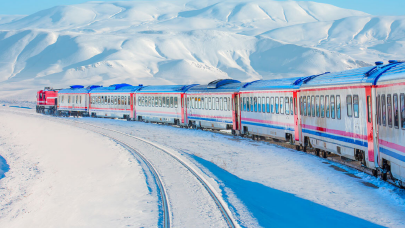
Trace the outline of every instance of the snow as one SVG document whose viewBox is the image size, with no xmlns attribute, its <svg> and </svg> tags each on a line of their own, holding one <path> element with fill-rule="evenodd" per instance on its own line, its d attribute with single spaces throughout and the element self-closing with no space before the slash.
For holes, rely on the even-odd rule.
<svg viewBox="0 0 405 228">
<path fill-rule="evenodd" d="M 80 118 L 75 120 L 100 126 L 124 132 L 175 150 L 187 160 L 208 175 L 208 180 L 222 195 L 242 227 L 266 227 L 272 224 L 297 226 L 297 221 L 305 221 L 305 225 L 316 227 L 334 226 L 339 227 L 356 225 L 360 227 L 375 227 L 379 225 L 389 227 L 405 227 L 405 192 L 378 179 L 357 171 L 303 152 L 299 152 L 263 142 L 257 142 L 247 139 L 210 132 L 177 128 L 147 123 L 131 122 L 117 120 L 86 118 Z M 12 109 L 31 114 L 34 110 Z M 167 175 L 174 174 L 167 171 Z M 6 106 L 2 109 L 11 109 Z"/>
<path fill-rule="evenodd" d="M 152 1 L 92 2 L 76 5 L 52 7 L 27 16 L 0 16 L 0 92 L 0 99 L 10 99 L 10 95 L 19 91 L 18 96 L 11 99 L 20 100 L 33 100 L 31 88 L 37 90 L 45 86 L 64 88 L 72 84 L 99 84 L 108 85 L 116 83 L 143 84 L 172 84 L 205 83 L 220 78 L 232 78 L 244 81 L 309 75 L 343 70 L 370 65 L 377 60 L 404 59 L 403 50 L 405 25 L 403 16 L 380 17 L 353 10 L 339 8 L 331 5 L 312 2 L 249 0 L 204 0 L 200 1 L 182 0 L 167 1 L 156 0 Z"/>
<path fill-rule="evenodd" d="M 125 149 L 97 134 L 71 126 L 51 121 L 45 121 L 37 118 L 17 116 L 6 112 L 0 112 L 0 154 L 8 162 L 9 170 L 0 181 L 0 227 L 122 227 L 126 226 L 145 227 L 155 227 L 158 222 L 158 204 L 157 196 L 151 192 L 139 163 Z"/>
</svg>

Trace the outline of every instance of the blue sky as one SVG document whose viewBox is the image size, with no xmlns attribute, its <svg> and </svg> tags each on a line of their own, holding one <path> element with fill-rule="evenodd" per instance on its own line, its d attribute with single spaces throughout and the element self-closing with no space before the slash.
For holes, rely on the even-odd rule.
<svg viewBox="0 0 405 228">
<path fill-rule="evenodd" d="M 374 15 L 405 15 L 405 0 L 312 0 L 315 2 L 319 2 L 331 4 L 339 7 L 353 9 L 358 10 Z M 21 14 L 31 14 L 41 10 L 46 9 L 58 5 L 65 5 L 76 4 L 80 3 L 87 2 L 87 0 L 0 0 L 0 14 L 6 14 L 10 15 Z M 112 1 L 110 0 L 103 0 L 106 1 Z"/>
</svg>

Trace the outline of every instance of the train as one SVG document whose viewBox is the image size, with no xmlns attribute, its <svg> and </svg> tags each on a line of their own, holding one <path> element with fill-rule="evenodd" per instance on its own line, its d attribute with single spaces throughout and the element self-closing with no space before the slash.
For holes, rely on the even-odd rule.
<svg viewBox="0 0 405 228">
<path fill-rule="evenodd" d="M 233 79 L 219 79 L 206 84 L 145 86 L 141 84 L 134 86 L 124 83 L 107 86 L 93 85 L 88 86 L 74 85 L 67 89 L 55 90 L 48 87 L 37 92 L 37 112 L 61 116 L 85 116 L 99 118 L 118 118 L 135 121 L 170 124 L 185 128 L 219 130 L 227 130 L 236 136 L 250 137 L 257 140 L 270 138 L 276 140 L 281 140 L 291 144 L 298 150 L 313 149 L 318 156 L 326 157 L 332 153 L 352 161 L 359 161 L 362 166 L 372 170 L 373 175 L 378 176 L 385 180 L 389 178 L 400 186 L 405 187 L 405 61 L 390 60 L 387 64 L 379 62 L 372 66 L 331 73 L 327 72 L 321 74 L 302 77 L 241 82 Z"/>
</svg>

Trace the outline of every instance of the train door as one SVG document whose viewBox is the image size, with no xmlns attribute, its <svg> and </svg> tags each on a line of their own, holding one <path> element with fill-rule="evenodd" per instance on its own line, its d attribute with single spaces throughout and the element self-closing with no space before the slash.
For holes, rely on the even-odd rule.
<svg viewBox="0 0 405 228">
<path fill-rule="evenodd" d="M 130 105 L 130 110 L 131 110 L 130 114 L 130 118 L 134 120 L 136 120 L 136 95 L 135 93 L 131 93 L 130 96 L 130 100 L 132 101 Z"/>
<path fill-rule="evenodd" d="M 371 95 L 376 99 L 372 99 L 373 104 L 372 107 L 372 111 L 374 118 L 372 122 L 374 131 L 373 132 L 374 157 L 375 167 L 378 167 L 379 165 L 379 125 L 380 117 L 381 103 L 381 99 L 378 95 L 377 97 L 376 87 L 374 85 L 372 88 Z"/>
<path fill-rule="evenodd" d="M 188 111 L 188 106 L 189 106 L 188 102 L 188 98 L 186 93 L 183 93 L 182 96 L 182 104 L 184 108 L 182 108 L 182 123 L 186 125 L 188 125 L 188 117 L 187 119 Z"/>
<path fill-rule="evenodd" d="M 374 156 L 374 140 L 373 121 L 373 114 L 372 116 L 373 111 L 372 98 L 372 90 L 371 86 L 369 86 L 365 88 L 366 102 L 366 106 L 367 114 L 366 112 L 367 127 L 367 131 L 368 151 L 368 160 L 369 162 L 373 162 L 375 161 Z"/>
<path fill-rule="evenodd" d="M 299 131 L 300 133 L 299 115 L 298 111 L 299 113 L 297 102 L 298 102 L 297 97 L 298 92 L 296 91 L 294 91 L 293 94 L 293 109 L 295 109 L 290 111 L 294 111 L 294 125 L 295 141 L 299 141 L 300 140 L 299 135 L 300 137 Z"/>
<path fill-rule="evenodd" d="M 184 124 L 185 122 L 185 115 L 186 117 L 185 108 L 185 95 L 183 92 L 181 95 L 181 123 Z"/>
<path fill-rule="evenodd" d="M 232 93 L 232 100 L 233 100 L 232 105 L 233 115 L 232 113 L 233 125 L 233 130 L 240 130 L 240 114 L 239 95 L 238 93 L 234 93 L 233 95 Z"/>
</svg>

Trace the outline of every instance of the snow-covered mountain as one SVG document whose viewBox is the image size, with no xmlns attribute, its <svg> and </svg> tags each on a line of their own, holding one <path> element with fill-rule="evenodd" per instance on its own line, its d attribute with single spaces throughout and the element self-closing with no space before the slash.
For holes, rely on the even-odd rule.
<svg viewBox="0 0 405 228">
<path fill-rule="evenodd" d="M 311 2 L 255 0 L 179 0 L 169 1 L 157 0 L 155 1 L 93 2 L 69 6 L 60 6 L 38 12 L 28 16 L 0 16 L 0 97 L 15 97 L 16 93 L 8 92 L 31 88 L 35 90 L 44 86 L 65 87 L 71 84 L 109 84 L 123 82 L 134 84 L 170 84 L 205 83 L 218 78 L 234 78 L 242 81 L 308 75 L 330 71 L 337 71 L 369 65 L 378 60 L 404 59 L 405 29 L 405 16 L 388 17 L 376 17 L 357 11 L 339 8 L 331 5 Z"/>
</svg>

